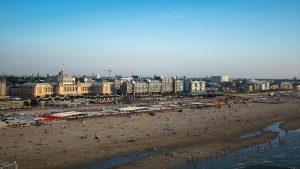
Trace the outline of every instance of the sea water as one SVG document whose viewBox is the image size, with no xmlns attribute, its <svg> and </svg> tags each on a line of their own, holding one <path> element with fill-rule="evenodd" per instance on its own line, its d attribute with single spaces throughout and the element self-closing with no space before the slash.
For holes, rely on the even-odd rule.
<svg viewBox="0 0 300 169">
<path fill-rule="evenodd" d="M 240 150 L 235 152 L 225 154 L 224 156 L 212 158 L 213 159 L 204 160 L 186 164 L 177 168 L 180 169 L 241 169 L 278 169 L 293 168 L 297 169 L 300 168 L 300 129 L 295 130 L 286 132 L 280 129 L 279 126 L 283 122 L 277 122 L 267 127 L 263 130 L 277 132 L 279 133 L 277 137 L 269 142 L 246 148 Z"/>
</svg>

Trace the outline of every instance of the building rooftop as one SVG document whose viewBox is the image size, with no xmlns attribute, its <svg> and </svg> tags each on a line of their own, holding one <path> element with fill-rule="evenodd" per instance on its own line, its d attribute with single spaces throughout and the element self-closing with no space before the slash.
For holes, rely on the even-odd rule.
<svg viewBox="0 0 300 169">
<path fill-rule="evenodd" d="M 52 116 L 59 117 L 64 118 L 62 117 L 67 117 L 79 115 L 85 114 L 82 112 L 71 111 L 69 112 L 65 112 L 53 114 Z"/>
</svg>

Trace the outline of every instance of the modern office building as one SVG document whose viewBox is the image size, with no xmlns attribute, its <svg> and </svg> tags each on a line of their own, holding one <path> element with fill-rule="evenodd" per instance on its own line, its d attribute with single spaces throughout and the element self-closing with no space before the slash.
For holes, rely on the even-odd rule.
<svg viewBox="0 0 300 169">
<path fill-rule="evenodd" d="M 183 89 L 184 93 L 189 93 L 190 91 L 190 81 L 185 77 L 184 76 L 183 83 Z"/>
</svg>

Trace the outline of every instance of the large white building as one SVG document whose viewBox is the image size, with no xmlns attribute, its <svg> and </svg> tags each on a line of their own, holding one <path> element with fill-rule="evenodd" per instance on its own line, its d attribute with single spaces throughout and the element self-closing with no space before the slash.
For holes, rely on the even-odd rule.
<svg viewBox="0 0 300 169">
<path fill-rule="evenodd" d="M 259 90 L 269 90 L 270 88 L 269 82 L 259 82 L 258 85 Z"/>
<path fill-rule="evenodd" d="M 249 87 L 253 90 L 259 91 L 259 90 L 261 91 L 270 90 L 270 83 L 265 81 L 256 81 L 252 82 L 248 85 L 252 87 Z"/>
<path fill-rule="evenodd" d="M 200 92 L 205 91 L 205 88 L 206 86 L 204 81 L 190 81 L 190 92 L 194 93 L 195 92 Z"/>
</svg>

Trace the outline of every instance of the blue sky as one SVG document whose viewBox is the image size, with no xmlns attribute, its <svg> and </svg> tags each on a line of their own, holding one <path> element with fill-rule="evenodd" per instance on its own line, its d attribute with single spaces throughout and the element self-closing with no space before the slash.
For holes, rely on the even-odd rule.
<svg viewBox="0 0 300 169">
<path fill-rule="evenodd" d="M 31 74 L 36 72 L 55 74 L 61 69 L 63 63 L 69 72 L 75 74 L 90 74 L 94 72 L 102 75 L 106 75 L 105 69 L 112 68 L 115 74 L 120 74 L 124 75 L 132 73 L 151 76 L 155 74 L 172 75 L 182 75 L 202 77 L 212 75 L 227 74 L 234 77 L 276 78 L 300 76 L 300 0 L 294 0 L 194 0 L 41 0 L 0 0 L 0 71 L 9 74 Z"/>
</svg>

